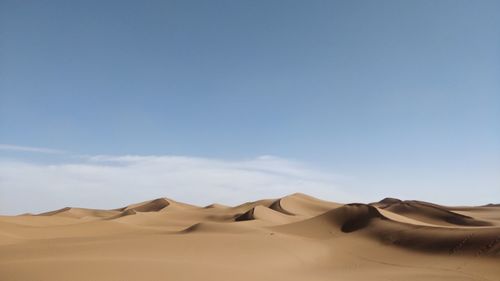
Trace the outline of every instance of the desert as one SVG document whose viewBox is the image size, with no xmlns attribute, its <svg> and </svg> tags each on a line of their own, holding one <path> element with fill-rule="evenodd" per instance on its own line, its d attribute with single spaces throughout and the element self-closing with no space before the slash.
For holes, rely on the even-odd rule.
<svg viewBox="0 0 500 281">
<path fill-rule="evenodd" d="M 0 0 L 0 281 L 500 281 L 500 0 L 327 0 L 147 0 L 79 0 Z"/>
<path fill-rule="evenodd" d="M 0 216 L 0 275 L 2 281 L 49 280 L 251 280 L 500 280 L 500 206 L 492 204 L 474 207 L 450 207 L 419 201 L 388 198 L 369 204 L 356 203 L 344 204 L 327 201 L 299 193 L 275 199 L 265 199 L 234 206 L 227 206 L 215 203 L 207 206 L 196 206 L 165 198 L 160 198 L 115 209 L 103 210 L 67 207 L 54 211 L 37 214 L 25 214 L 14 216 Z"/>
</svg>

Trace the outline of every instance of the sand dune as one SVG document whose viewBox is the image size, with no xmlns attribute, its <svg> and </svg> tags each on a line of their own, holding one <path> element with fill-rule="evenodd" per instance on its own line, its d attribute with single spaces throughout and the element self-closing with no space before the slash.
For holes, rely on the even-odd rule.
<svg viewBox="0 0 500 281">
<path fill-rule="evenodd" d="M 39 214 L 39 216 L 58 216 L 65 217 L 82 219 L 87 218 L 91 219 L 92 218 L 104 218 L 118 214 L 118 211 L 110 210 L 100 210 L 94 209 L 78 208 L 66 207 L 61 209 L 49 212 Z"/>
<path fill-rule="evenodd" d="M 268 222 L 270 222 L 275 225 L 280 224 L 284 224 L 289 223 L 301 218 L 296 218 L 292 216 L 285 214 L 274 209 L 259 205 L 254 207 L 246 212 L 240 215 L 236 216 L 235 221 L 245 221 L 258 220 Z"/>
<path fill-rule="evenodd" d="M 36 215 L 0 216 L 0 281 L 27 280 L 222 280 L 500 280 L 500 208 L 493 204 L 477 207 L 451 207 L 418 201 L 404 201 L 390 197 L 371 204 L 341 204 L 322 200 L 303 194 L 293 194 L 282 198 L 258 200 L 233 207 L 214 203 L 204 207 L 189 205 L 166 198 L 160 198 L 109 210 L 101 210 L 69 207 Z"/>
<path fill-rule="evenodd" d="M 491 226 L 492 223 L 484 221 L 458 213 L 451 211 L 449 208 L 425 202 L 417 201 L 402 201 L 389 203 L 383 200 L 377 204 L 373 204 L 381 208 L 392 212 L 398 214 L 424 222 L 432 224 L 448 226 Z"/>
</svg>

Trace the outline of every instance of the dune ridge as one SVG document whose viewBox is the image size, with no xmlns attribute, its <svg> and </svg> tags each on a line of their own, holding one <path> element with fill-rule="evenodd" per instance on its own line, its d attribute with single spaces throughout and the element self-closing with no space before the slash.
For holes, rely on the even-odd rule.
<svg viewBox="0 0 500 281">
<path fill-rule="evenodd" d="M 410 201 L 393 201 L 389 202 L 385 199 L 373 205 L 378 206 L 383 209 L 398 214 L 424 222 L 441 225 L 471 226 L 489 226 L 493 225 L 492 223 L 473 218 L 453 211 L 449 208 L 425 202 L 412 200 Z"/>
<path fill-rule="evenodd" d="M 387 198 L 370 204 L 358 203 L 342 204 L 318 199 L 305 194 L 297 193 L 280 198 L 266 199 L 244 203 L 234 207 L 214 203 L 203 207 L 183 203 L 167 198 L 160 198 L 107 210 L 68 207 L 34 215 L 0 216 L 0 280 L 114 280 L 125 280 L 131 277 L 157 280 L 163 276 L 174 276 L 165 280 L 221 279 L 242 280 L 270 279 L 275 273 L 288 280 L 329 280 L 335 277 L 344 280 L 386 280 L 390 279 L 421 280 L 500 280 L 500 207 L 491 204 L 475 207 L 449 207 L 422 201 Z M 125 260 L 133 262 L 134 266 L 126 266 Z M 244 266 L 251 263 L 253 270 Z"/>
</svg>

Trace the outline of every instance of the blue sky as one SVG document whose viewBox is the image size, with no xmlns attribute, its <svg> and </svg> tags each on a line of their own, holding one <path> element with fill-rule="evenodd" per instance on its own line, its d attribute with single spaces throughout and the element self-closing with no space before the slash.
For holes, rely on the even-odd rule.
<svg viewBox="0 0 500 281">
<path fill-rule="evenodd" d="M 388 196 L 427 200 L 450 204 L 500 202 L 500 22 L 498 1 L 120 1 L 0 1 L 0 144 L 0 159 L 6 164 L 53 165 L 85 164 L 96 155 L 178 156 L 240 163 L 267 155 L 325 174 L 338 175 L 332 183 L 361 201 Z M 0 203 L 18 199 L 16 179 L 5 169 L 0 174 Z M 69 194 L 52 204 L 80 203 Z M 16 149 L 12 146 L 59 150 L 65 153 Z M 173 191 L 166 178 L 163 192 L 167 197 Z M 312 191 L 335 200 L 336 193 Z"/>
</svg>

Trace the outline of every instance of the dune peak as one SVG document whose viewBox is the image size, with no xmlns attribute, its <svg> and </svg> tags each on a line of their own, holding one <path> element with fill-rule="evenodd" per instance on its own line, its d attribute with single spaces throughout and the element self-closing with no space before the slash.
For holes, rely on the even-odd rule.
<svg viewBox="0 0 500 281">
<path fill-rule="evenodd" d="M 425 276 L 426 280 L 461 280 L 467 273 L 467 280 L 495 280 L 500 274 L 498 263 L 500 256 L 500 209 L 493 206 L 471 207 L 451 207 L 415 200 L 401 200 L 389 197 L 371 204 L 357 203 L 342 204 L 319 199 L 302 193 L 297 193 L 278 198 L 253 201 L 234 206 L 211 204 L 203 207 L 186 204 L 167 198 L 159 198 L 128 205 L 122 208 L 107 210 L 67 207 L 38 215 L 0 216 L 0 275 L 13 272 L 17 275 L 30 277 L 21 280 L 70 280 L 74 271 L 95 281 L 124 280 L 132 276 L 138 280 L 147 279 L 156 280 L 160 276 L 174 275 L 187 280 L 203 279 L 208 273 L 224 277 L 227 266 L 231 267 L 231 280 L 266 280 L 274 278 L 277 271 L 284 277 L 291 268 L 297 269 L 287 280 L 307 280 L 320 275 L 319 280 L 328 280 L 341 277 L 347 280 L 384 280 L 388 277 L 397 280 L 411 280 L 416 276 Z M 263 270 L 270 273 L 266 276 L 258 275 Z M 457 271 L 457 264 L 468 264 L 462 267 Z M 305 274 L 296 277 L 297 271 Z M 126 275 L 119 275 L 130 268 Z M 438 265 L 436 269 L 428 264 Z"/>
</svg>

